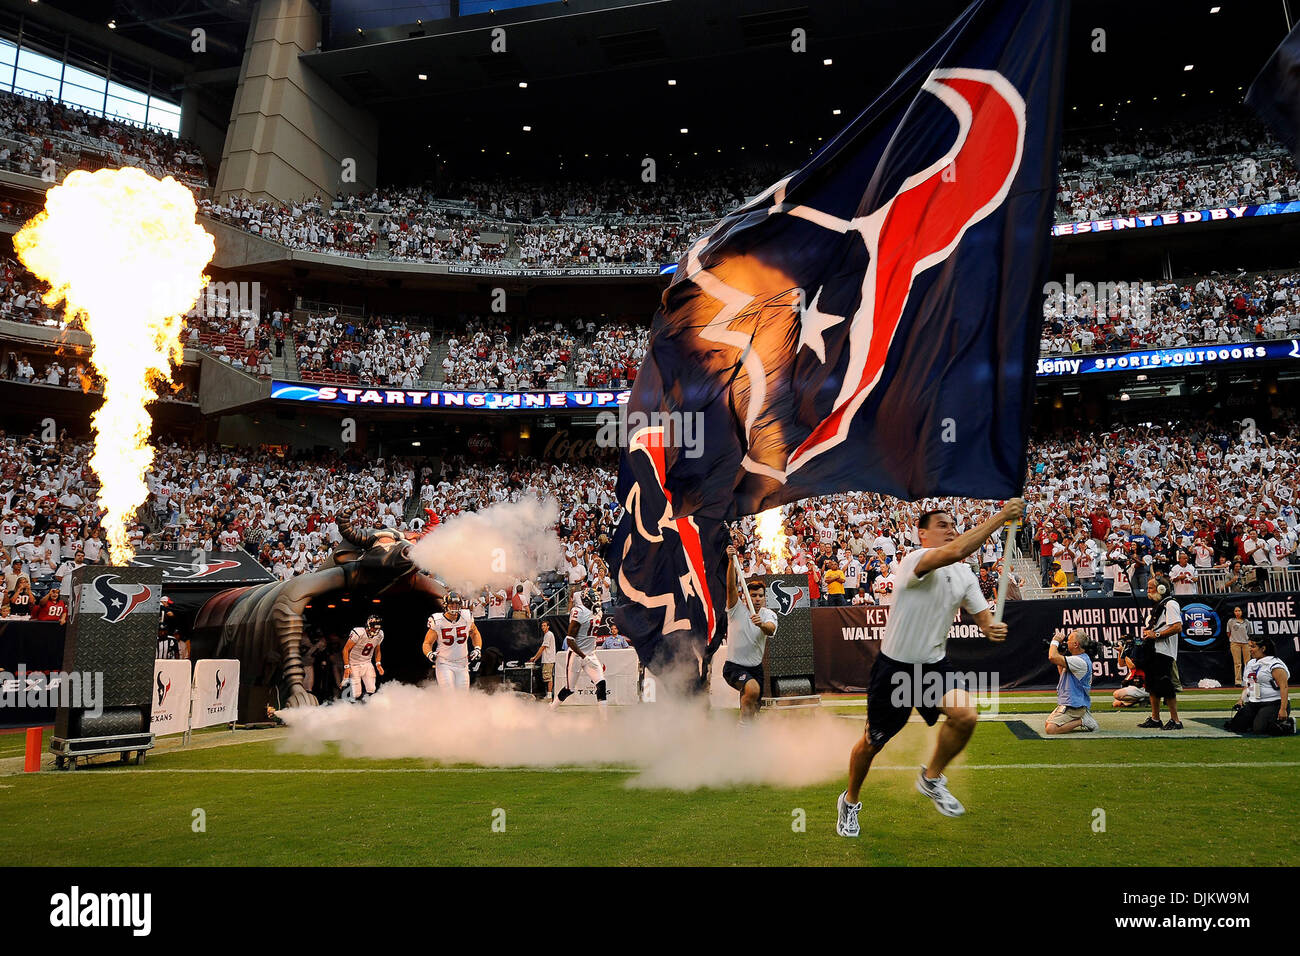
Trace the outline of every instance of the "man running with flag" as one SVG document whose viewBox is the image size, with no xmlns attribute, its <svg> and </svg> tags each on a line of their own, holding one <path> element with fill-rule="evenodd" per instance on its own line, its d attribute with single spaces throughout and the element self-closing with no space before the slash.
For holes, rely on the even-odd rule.
<svg viewBox="0 0 1300 956">
<path fill-rule="evenodd" d="M 1024 501 L 1016 497 L 985 523 L 958 536 L 955 516 L 944 510 L 922 512 L 916 530 L 922 547 L 909 553 L 899 565 L 893 604 L 869 682 L 867 724 L 850 757 L 848 788 L 839 796 L 836 833 L 846 837 L 859 837 L 859 791 L 875 755 L 904 727 L 914 708 L 931 727 L 942 713 L 945 717 L 932 758 L 922 767 L 916 781 L 917 790 L 934 801 L 937 811 L 947 816 L 961 816 L 966 810 L 948 790 L 944 769 L 967 744 L 977 721 L 975 702 L 950 667 L 945 654 L 949 631 L 959 607 L 967 609 L 988 639 L 1001 642 L 1007 637 L 1007 625 L 994 622 L 994 615 L 966 559 L 1008 522 L 1017 520 L 1024 514 Z"/>
<path fill-rule="evenodd" d="M 1056 190 L 1068 3 L 1063 0 L 976 0 L 878 98 L 801 167 L 727 215 L 683 256 L 654 321 L 651 341 L 626 405 L 629 427 L 616 493 L 625 513 L 611 547 L 611 570 L 621 596 L 615 619 L 665 691 L 693 692 L 700 663 L 728 630 L 726 522 L 791 502 L 847 491 L 874 491 L 913 501 L 931 496 L 1010 500 L 1022 487 Z M 701 441 L 686 449 L 669 429 L 646 423 L 687 421 Z M 912 575 L 919 584 L 958 573 L 949 562 Z"/>
</svg>

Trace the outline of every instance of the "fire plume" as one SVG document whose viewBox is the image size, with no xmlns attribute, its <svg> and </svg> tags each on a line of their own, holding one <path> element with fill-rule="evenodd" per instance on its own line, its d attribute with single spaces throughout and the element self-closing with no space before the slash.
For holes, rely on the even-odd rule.
<svg viewBox="0 0 1300 956">
<path fill-rule="evenodd" d="M 775 562 L 788 556 L 782 513 L 780 507 L 774 507 L 758 514 L 756 518 L 755 533 L 760 549 Z"/>
<path fill-rule="evenodd" d="M 135 168 L 70 173 L 61 185 L 49 189 L 44 208 L 13 238 L 16 252 L 25 266 L 51 286 L 43 301 L 52 308 L 62 301 L 69 320 L 79 313 L 92 343 L 91 363 L 103 382 L 104 402 L 91 419 L 96 438 L 91 465 L 101 484 L 99 497 L 112 564 L 123 565 L 133 556 L 126 523 L 148 496 L 144 478 L 155 454 L 148 441 L 152 423 L 147 404 L 156 398 L 156 386 L 171 382 L 171 364 L 182 360 L 181 332 L 184 314 L 194 305 L 206 281 L 203 271 L 216 251 L 212 237 L 195 221 L 196 207 L 191 191 L 170 177 L 160 181 Z"/>
</svg>

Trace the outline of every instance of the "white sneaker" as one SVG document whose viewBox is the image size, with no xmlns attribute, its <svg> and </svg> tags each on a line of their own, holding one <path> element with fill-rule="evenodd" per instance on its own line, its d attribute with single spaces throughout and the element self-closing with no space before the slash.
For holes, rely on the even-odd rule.
<svg viewBox="0 0 1300 956">
<path fill-rule="evenodd" d="M 925 774 L 926 768 L 922 767 L 917 779 L 916 786 L 919 792 L 929 797 L 934 801 L 936 808 L 941 814 L 951 817 L 961 816 L 965 813 L 964 806 L 948 791 L 946 776 L 941 774 L 937 780 L 929 780 Z"/>
<path fill-rule="evenodd" d="M 549 700 L 548 706 L 550 710 L 556 710 L 560 703 L 558 696 L 554 696 Z"/>
<path fill-rule="evenodd" d="M 1085 712 L 1081 719 L 1082 729 L 1086 731 L 1098 731 L 1099 725 L 1089 710 Z"/>
<path fill-rule="evenodd" d="M 846 791 L 839 796 L 837 803 L 837 819 L 836 830 L 837 834 L 844 837 L 855 838 L 859 837 L 860 831 L 858 820 L 858 814 L 862 807 L 862 803 L 851 804 L 847 802 Z"/>
</svg>

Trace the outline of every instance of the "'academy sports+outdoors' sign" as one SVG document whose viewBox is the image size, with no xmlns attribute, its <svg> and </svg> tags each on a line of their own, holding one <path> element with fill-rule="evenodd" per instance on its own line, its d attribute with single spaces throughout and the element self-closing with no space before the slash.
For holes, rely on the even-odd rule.
<svg viewBox="0 0 1300 956">
<path fill-rule="evenodd" d="M 1036 373 L 1038 377 L 1055 377 L 1094 373 L 1236 364 L 1272 359 L 1300 359 L 1300 340 L 1293 339 L 1279 342 L 1227 345 L 1202 345 L 1177 348 L 1104 353 L 1045 356 L 1038 359 Z"/>
</svg>

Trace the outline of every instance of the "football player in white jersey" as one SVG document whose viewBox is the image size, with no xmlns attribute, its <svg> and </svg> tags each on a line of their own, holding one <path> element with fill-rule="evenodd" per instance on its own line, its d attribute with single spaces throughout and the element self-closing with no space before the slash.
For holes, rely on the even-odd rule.
<svg viewBox="0 0 1300 956">
<path fill-rule="evenodd" d="M 851 753 L 848 786 L 838 799 L 837 834 L 847 837 L 859 837 L 859 791 L 875 755 L 905 726 L 914 707 L 931 727 L 942 713 L 945 717 L 933 755 L 916 779 L 917 790 L 931 798 L 940 814 L 959 817 L 966 810 L 948 790 L 943 768 L 965 748 L 977 721 L 976 705 L 946 660 L 946 646 L 949 630 L 959 607 L 966 607 L 989 640 L 1005 641 L 1008 626 L 993 621 L 994 615 L 966 559 L 1007 522 L 1021 518 L 1025 502 L 1018 498 L 1008 501 L 1001 511 L 980 525 L 958 536 L 955 517 L 945 509 L 921 513 L 916 526 L 921 547 L 908 553 L 895 571 L 894 601 L 870 679 L 866 728 Z"/>
<path fill-rule="evenodd" d="M 423 646 L 424 655 L 434 664 L 437 682 L 440 688 L 468 692 L 470 684 L 470 667 L 481 659 L 481 636 L 471 615 L 463 609 L 463 600 L 457 591 L 450 591 L 444 601 L 444 611 L 430 616 Z"/>
<path fill-rule="evenodd" d="M 607 714 L 607 691 L 604 666 L 595 655 L 596 637 L 594 631 L 599 619 L 600 604 L 595 588 L 582 588 L 574 595 L 567 632 L 569 653 L 567 658 L 563 685 L 549 705 L 553 709 L 572 695 L 581 671 L 585 670 L 595 688 L 597 700 L 603 717 Z"/>
<path fill-rule="evenodd" d="M 350 681 L 353 701 L 362 699 L 363 693 L 374 694 L 377 688 L 377 672 L 381 677 L 384 673 L 381 661 L 381 645 L 384 638 L 379 615 L 371 615 L 364 626 L 353 628 L 344 649 L 344 681 Z"/>
</svg>

